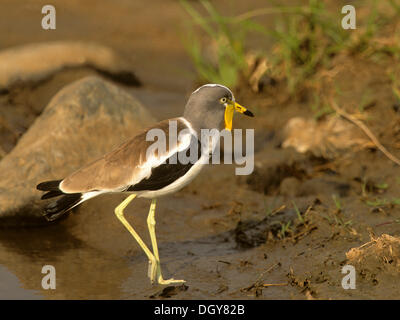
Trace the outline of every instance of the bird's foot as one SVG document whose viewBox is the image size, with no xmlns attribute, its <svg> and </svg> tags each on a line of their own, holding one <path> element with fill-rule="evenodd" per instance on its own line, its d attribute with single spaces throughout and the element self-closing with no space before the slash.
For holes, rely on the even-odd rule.
<svg viewBox="0 0 400 320">
<path fill-rule="evenodd" d="M 162 285 L 177 284 L 182 284 L 186 282 L 185 280 L 176 280 L 172 278 L 167 280 L 165 280 L 160 276 L 158 280 L 158 283 Z"/>
<path fill-rule="evenodd" d="M 160 263 L 155 260 L 154 261 L 150 260 L 149 259 L 148 275 L 152 284 L 156 282 L 161 285 L 178 284 L 186 283 L 185 282 L 185 280 L 176 280 L 172 278 L 170 279 L 165 280 L 162 276 Z"/>
</svg>

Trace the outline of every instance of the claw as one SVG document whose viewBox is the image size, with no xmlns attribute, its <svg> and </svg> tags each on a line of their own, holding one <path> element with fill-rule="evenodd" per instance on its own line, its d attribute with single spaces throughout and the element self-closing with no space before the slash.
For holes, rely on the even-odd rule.
<svg viewBox="0 0 400 320">
<path fill-rule="evenodd" d="M 162 285 L 177 284 L 182 284 L 186 282 L 185 280 L 176 280 L 172 278 L 167 280 L 162 279 L 162 278 L 161 276 L 158 280 L 158 283 Z"/>
<path fill-rule="evenodd" d="M 158 284 L 163 285 L 176 284 L 180 284 L 185 283 L 185 280 L 176 280 L 172 278 L 170 279 L 164 280 L 162 276 L 161 270 L 161 266 L 160 263 L 157 263 L 156 270 L 157 280 Z"/>
</svg>

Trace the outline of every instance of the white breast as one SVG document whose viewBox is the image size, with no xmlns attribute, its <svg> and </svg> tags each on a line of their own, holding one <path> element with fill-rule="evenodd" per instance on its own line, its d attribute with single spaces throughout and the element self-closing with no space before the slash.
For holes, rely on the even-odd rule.
<svg viewBox="0 0 400 320">
<path fill-rule="evenodd" d="M 193 165 L 186 174 L 175 181 L 171 184 L 159 190 L 151 191 L 143 191 L 137 192 L 138 197 L 149 198 L 155 198 L 173 193 L 181 189 L 193 180 L 200 172 L 204 165 L 206 165 L 208 156 L 202 156 L 202 158 Z"/>
</svg>

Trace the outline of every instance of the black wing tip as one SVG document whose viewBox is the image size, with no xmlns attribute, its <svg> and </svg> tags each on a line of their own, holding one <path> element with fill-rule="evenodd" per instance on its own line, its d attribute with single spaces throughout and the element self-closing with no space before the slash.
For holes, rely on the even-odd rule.
<svg viewBox="0 0 400 320">
<path fill-rule="evenodd" d="M 43 215 L 46 219 L 48 221 L 52 221 L 56 220 L 62 216 L 74 207 L 80 202 L 82 198 L 82 194 L 80 193 L 74 193 L 72 194 L 65 194 L 60 198 L 58 200 L 51 203 L 45 208 Z"/>
<path fill-rule="evenodd" d="M 49 213 L 45 212 L 44 211 L 43 216 L 48 222 L 52 222 L 56 220 L 57 220 L 62 217 L 66 215 L 64 214 L 68 212 L 67 211 L 63 211 L 55 214 L 53 213 Z"/>
<path fill-rule="evenodd" d="M 250 117 L 254 117 L 254 115 L 251 111 L 247 110 L 243 113 L 243 114 Z"/>
<path fill-rule="evenodd" d="M 46 181 L 39 183 L 36 187 L 37 190 L 44 191 L 54 191 L 59 190 L 59 184 L 60 184 L 62 180 L 52 180 L 50 181 Z"/>
<path fill-rule="evenodd" d="M 60 190 L 51 190 L 53 191 L 49 191 L 42 195 L 41 200 L 43 200 L 59 196 L 65 194 Z"/>
</svg>

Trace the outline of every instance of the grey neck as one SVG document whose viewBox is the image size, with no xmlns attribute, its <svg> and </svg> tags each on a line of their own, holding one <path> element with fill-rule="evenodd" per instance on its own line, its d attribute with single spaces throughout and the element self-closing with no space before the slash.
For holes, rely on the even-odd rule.
<svg viewBox="0 0 400 320">
<path fill-rule="evenodd" d="M 183 117 L 190 122 L 194 130 L 199 134 L 201 129 L 216 129 L 221 130 L 225 127 L 223 126 L 224 120 L 224 108 L 214 108 L 210 110 L 203 108 L 198 108 L 193 104 L 187 103 Z"/>
</svg>

